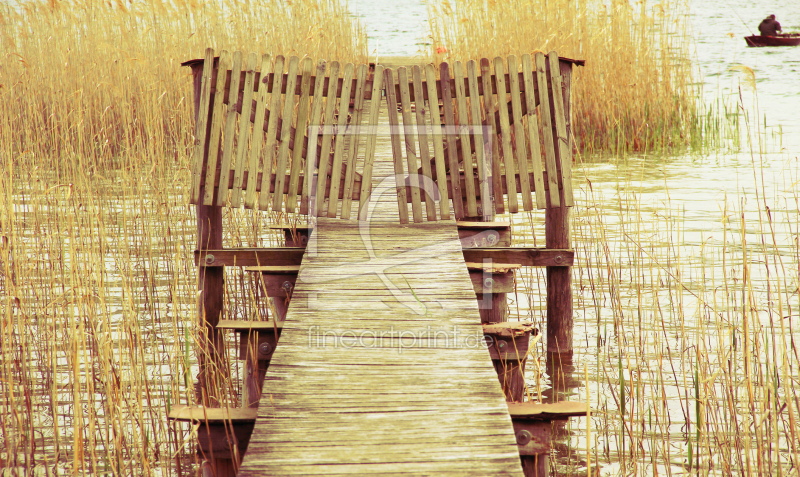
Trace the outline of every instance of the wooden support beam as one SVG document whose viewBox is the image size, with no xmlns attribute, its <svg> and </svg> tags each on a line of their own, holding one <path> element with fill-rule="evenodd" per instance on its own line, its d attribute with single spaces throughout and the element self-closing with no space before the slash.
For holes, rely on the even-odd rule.
<svg viewBox="0 0 800 477">
<path fill-rule="evenodd" d="M 513 247 L 494 247 L 490 248 L 469 248 L 463 250 L 464 257 L 466 262 L 482 263 L 486 259 L 498 262 L 505 263 L 518 264 L 523 266 L 570 267 L 573 263 L 574 255 L 574 251 L 569 249 L 556 249 Z"/>
</svg>

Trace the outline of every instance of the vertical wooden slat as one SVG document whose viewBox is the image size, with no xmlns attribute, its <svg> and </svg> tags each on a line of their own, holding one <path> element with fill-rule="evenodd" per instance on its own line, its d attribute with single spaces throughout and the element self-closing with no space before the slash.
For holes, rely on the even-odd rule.
<svg viewBox="0 0 800 477">
<path fill-rule="evenodd" d="M 528 169 L 527 149 L 521 109 L 521 96 L 517 63 L 517 59 L 515 55 L 508 56 L 509 81 L 509 85 L 511 96 L 512 108 L 512 112 L 514 123 L 514 133 L 516 145 L 514 149 L 516 160 L 517 169 L 519 173 L 520 181 L 520 189 L 522 196 L 524 210 L 528 211 L 533 209 Z"/>
<path fill-rule="evenodd" d="M 386 67 L 384 74 L 388 118 L 390 127 L 390 137 L 392 148 L 397 195 L 398 209 L 401 225 L 409 222 L 408 215 L 406 190 L 404 178 L 402 145 L 400 140 L 399 131 L 399 125 L 397 113 L 397 105 L 395 85 L 392 70 Z"/>
<path fill-rule="evenodd" d="M 539 103 L 541 112 L 542 128 L 545 150 L 545 157 L 546 169 L 548 177 L 550 207 L 560 207 L 559 190 L 559 175 L 556 163 L 555 151 L 551 117 L 550 100 L 548 92 L 548 83 L 546 73 L 546 66 L 544 54 L 540 52 L 535 55 L 536 70 L 537 74 Z"/>
<path fill-rule="evenodd" d="M 352 87 L 354 71 L 354 64 L 348 63 L 344 70 L 343 83 L 340 97 L 335 99 L 339 102 L 339 114 L 337 123 L 333 164 L 331 172 L 331 182 L 330 193 L 328 197 L 328 208 L 327 213 L 328 217 L 336 217 L 338 208 L 338 200 L 342 175 L 342 167 L 345 143 L 349 114 L 349 104 L 350 94 Z"/>
<path fill-rule="evenodd" d="M 266 135 L 266 142 L 262 170 L 261 192 L 259 196 L 259 209 L 268 210 L 271 196 L 270 191 L 271 177 L 278 122 L 280 118 L 279 112 L 283 79 L 283 69 L 285 61 L 284 57 L 279 55 L 276 59 L 274 66 L 273 92 L 269 99 L 269 107 L 270 115 Z M 268 102 L 267 97 L 268 83 L 261 83 L 259 93 L 259 99 L 256 112 L 256 122 L 254 126 L 254 138 L 251 146 L 250 165 L 250 175 L 248 179 L 248 187 L 245 206 L 255 206 L 255 186 L 258 170 L 257 166 L 261 151 L 261 145 L 264 139 L 263 124 Z M 262 70 L 262 78 L 270 78 L 265 72 L 265 67 L 270 68 L 265 55 Z"/>
<path fill-rule="evenodd" d="M 312 107 L 312 112 L 309 124 L 308 139 L 308 143 L 306 155 L 306 167 L 300 206 L 300 214 L 308 214 L 310 210 L 315 210 L 315 202 L 309 203 L 310 198 L 313 194 L 314 188 L 314 174 L 317 155 L 317 145 L 323 106 L 323 89 L 325 77 L 326 63 L 324 60 L 320 60 L 317 66 Z"/>
<path fill-rule="evenodd" d="M 497 56 L 494 60 L 497 91 L 497 103 L 499 108 L 500 130 L 503 154 L 503 163 L 505 167 L 506 184 L 507 190 L 509 208 L 509 212 L 514 213 L 518 212 L 518 206 L 516 184 L 515 178 L 516 172 L 511 142 L 511 131 L 508 114 L 506 88 L 504 73 L 503 59 Z"/>
<path fill-rule="evenodd" d="M 302 74 L 301 83 L 301 90 L 299 99 L 296 125 L 295 129 L 294 148 L 292 152 L 289 185 L 289 192 L 287 197 L 286 210 L 289 213 L 294 212 L 297 202 L 299 176 L 302 169 L 302 162 L 304 139 L 308 129 L 307 124 L 309 113 L 309 105 L 311 77 L 313 65 L 313 60 L 307 56 L 302 63 L 301 70 Z"/>
<path fill-rule="evenodd" d="M 531 56 L 528 54 L 522 55 L 523 73 L 528 120 L 528 142 L 532 163 L 532 168 L 534 176 L 534 186 L 537 208 L 543 210 L 546 206 L 544 181 L 542 170 L 542 160 L 541 147 L 539 135 L 539 119 L 536 108 L 535 88 Z"/>
<path fill-rule="evenodd" d="M 234 182 L 231 194 L 231 206 L 237 208 L 240 206 L 245 164 L 244 159 L 249 148 L 251 129 L 250 115 L 251 115 L 254 92 L 256 70 L 258 66 L 258 56 L 254 53 L 250 53 L 247 59 L 245 79 L 242 104 L 242 110 L 239 120 L 239 133 L 237 143 L 236 158 L 234 168 Z"/>
<path fill-rule="evenodd" d="M 439 102 L 437 88 L 437 82 L 433 65 L 430 64 L 425 67 L 426 79 L 429 100 L 428 105 L 429 115 L 431 122 L 431 131 L 434 153 L 437 182 L 440 199 L 440 212 L 442 220 L 449 220 L 450 216 L 450 211 L 448 195 L 445 159 L 441 123 L 441 119 L 439 113 Z"/>
<path fill-rule="evenodd" d="M 495 114 L 497 110 L 492 87 L 491 67 L 490 62 L 486 57 L 480 60 L 481 78 L 484 94 L 484 112 L 489 129 L 491 145 L 491 155 L 489 159 L 488 169 L 491 173 L 492 196 L 494 200 L 494 205 L 496 213 L 503 214 L 505 209 L 504 205 L 502 177 L 500 165 L 500 160 L 499 131 Z"/>
<path fill-rule="evenodd" d="M 447 157 L 450 170 L 451 188 L 454 212 L 456 219 L 464 218 L 464 210 L 462 193 L 460 185 L 460 177 L 457 153 L 457 141 L 455 132 L 456 124 L 453 108 L 450 79 L 449 65 L 443 61 L 440 66 L 440 74 L 442 95 L 444 114 L 445 119 L 444 124 L 446 129 L 445 134 L 445 138 L 447 145 Z"/>
<path fill-rule="evenodd" d="M 272 210 L 276 212 L 282 210 L 283 202 L 283 195 L 289 149 L 295 102 L 295 92 L 299 59 L 297 56 L 292 56 L 289 61 L 286 85 L 286 92 L 281 117 L 282 122 L 281 126 L 280 143 L 275 171 L 275 185 Z M 274 114 L 275 110 L 270 113 Z"/>
<path fill-rule="evenodd" d="M 208 157 L 205 174 L 205 182 L 203 202 L 204 205 L 214 205 L 214 192 L 217 173 L 217 166 L 220 147 L 219 146 L 221 137 L 223 120 L 225 107 L 223 103 L 225 96 L 225 86 L 230 64 L 230 54 L 225 50 L 220 52 L 217 75 L 217 80 L 209 143 Z"/>
<path fill-rule="evenodd" d="M 469 86 L 470 108 L 473 127 L 472 135 L 474 139 L 476 151 L 475 152 L 478 171 L 479 189 L 481 200 L 481 214 L 484 221 L 489 221 L 493 220 L 494 214 L 490 191 L 490 184 L 488 180 L 488 173 L 485 160 L 483 132 L 480 104 L 480 96 L 478 87 L 477 72 L 478 66 L 474 60 L 470 60 L 467 64 L 467 73 Z"/>
<path fill-rule="evenodd" d="M 556 152 L 559 160 L 562 184 L 564 192 L 564 206 L 573 206 L 573 195 L 571 173 L 572 154 L 567 133 L 565 115 L 565 110 L 562 92 L 562 85 L 558 55 L 555 51 L 551 51 L 548 55 L 550 69 L 549 70 L 552 89 L 552 102 L 554 110 L 556 139 L 555 137 Z"/>
<path fill-rule="evenodd" d="M 325 112 L 324 128 L 319 161 L 316 193 L 315 197 L 316 205 L 315 216 L 321 216 L 325 201 L 330 155 L 331 143 L 333 136 L 333 127 L 336 104 L 336 96 L 340 65 L 335 61 L 331 63 L 329 78 L 329 84 L 326 101 Z"/>
<path fill-rule="evenodd" d="M 401 100 L 403 124 L 403 129 L 405 137 L 405 146 L 408 169 L 410 178 L 417 175 L 418 169 L 410 98 L 409 81 L 406 68 L 401 66 L 398 70 L 398 78 Z M 417 177 L 417 180 L 411 180 L 412 212 L 414 223 L 422 222 L 422 212 L 420 188 L 421 184 Z"/>
<path fill-rule="evenodd" d="M 471 217 L 477 217 L 477 205 L 475 189 L 475 177 L 472 156 L 470 136 L 468 127 L 469 123 L 468 109 L 467 106 L 463 66 L 461 62 L 457 61 L 454 66 L 455 79 L 459 137 L 461 141 L 461 148 L 463 163 L 465 182 L 465 190 L 467 206 L 466 214 Z M 479 147 L 476 142 L 476 148 Z"/>
<path fill-rule="evenodd" d="M 379 118 L 381 99 L 381 92 L 383 88 L 383 66 L 376 65 L 373 77 L 373 86 L 370 103 L 370 110 L 368 120 L 370 129 L 367 133 L 365 147 L 364 166 L 362 176 L 362 180 L 359 203 L 359 220 L 367 220 L 368 216 L 368 207 L 372 184 L 371 183 L 377 135 L 376 126 Z"/>
<path fill-rule="evenodd" d="M 209 107 L 212 85 L 212 78 L 214 67 L 214 49 L 208 48 L 205 55 L 203 67 L 201 86 L 200 99 L 196 113 L 197 119 L 196 121 L 192 176 L 192 184 L 190 196 L 190 203 L 197 204 L 200 202 L 200 186 L 205 164 L 205 155 L 207 136 L 206 136 Z"/>
<path fill-rule="evenodd" d="M 354 108 L 352 118 L 348 127 L 349 145 L 347 154 L 345 158 L 346 162 L 346 174 L 342 193 L 343 197 L 341 218 L 345 219 L 349 219 L 351 214 L 353 185 L 358 161 L 357 162 L 360 142 L 362 136 L 361 125 L 364 106 L 364 100 L 368 70 L 368 65 L 364 64 L 358 66 L 356 74 L 356 88 L 354 94 Z"/>
<path fill-rule="evenodd" d="M 425 192 L 424 196 L 426 205 L 426 215 L 428 221 L 436 221 L 436 209 L 432 190 L 427 190 L 433 182 L 431 173 L 430 154 L 427 131 L 426 114 L 424 99 L 424 92 L 422 84 L 421 69 L 417 64 L 412 67 L 412 76 L 416 114 L 417 132 L 419 144 L 419 155 L 422 171 L 423 178 L 419 183 Z"/>
<path fill-rule="evenodd" d="M 233 153 L 235 133 L 237 121 L 239 114 L 237 110 L 239 85 L 240 81 L 242 62 L 242 53 L 236 50 L 233 54 L 233 59 L 231 69 L 231 78 L 230 87 L 228 93 L 228 101 L 229 105 L 227 114 L 224 135 L 224 140 L 222 149 L 223 155 L 220 170 L 220 178 L 216 204 L 220 206 L 225 205 L 228 197 L 230 171 Z"/>
</svg>

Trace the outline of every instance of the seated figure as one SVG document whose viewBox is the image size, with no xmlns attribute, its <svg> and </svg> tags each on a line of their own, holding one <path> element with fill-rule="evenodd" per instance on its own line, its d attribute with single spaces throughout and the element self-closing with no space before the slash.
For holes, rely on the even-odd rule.
<svg viewBox="0 0 800 477">
<path fill-rule="evenodd" d="M 779 22 L 775 20 L 775 15 L 769 15 L 759 24 L 758 28 L 761 36 L 778 36 L 778 32 L 782 31 L 781 26 Z"/>
</svg>

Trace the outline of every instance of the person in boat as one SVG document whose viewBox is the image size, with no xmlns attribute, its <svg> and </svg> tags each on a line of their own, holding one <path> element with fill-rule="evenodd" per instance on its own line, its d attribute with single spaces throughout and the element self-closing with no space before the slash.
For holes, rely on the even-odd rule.
<svg viewBox="0 0 800 477">
<path fill-rule="evenodd" d="M 779 22 L 775 20 L 775 15 L 769 15 L 759 24 L 758 28 L 761 36 L 778 36 L 778 32 L 782 32 L 781 26 Z"/>
</svg>

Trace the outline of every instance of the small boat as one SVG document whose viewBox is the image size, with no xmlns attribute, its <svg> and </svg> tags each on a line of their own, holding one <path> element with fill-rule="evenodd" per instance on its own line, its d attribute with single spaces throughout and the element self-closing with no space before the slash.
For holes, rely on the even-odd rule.
<svg viewBox="0 0 800 477">
<path fill-rule="evenodd" d="M 796 46 L 800 45 L 800 34 L 783 34 L 785 35 L 773 36 L 751 36 L 745 37 L 748 47 L 767 47 L 790 46 Z"/>
</svg>

